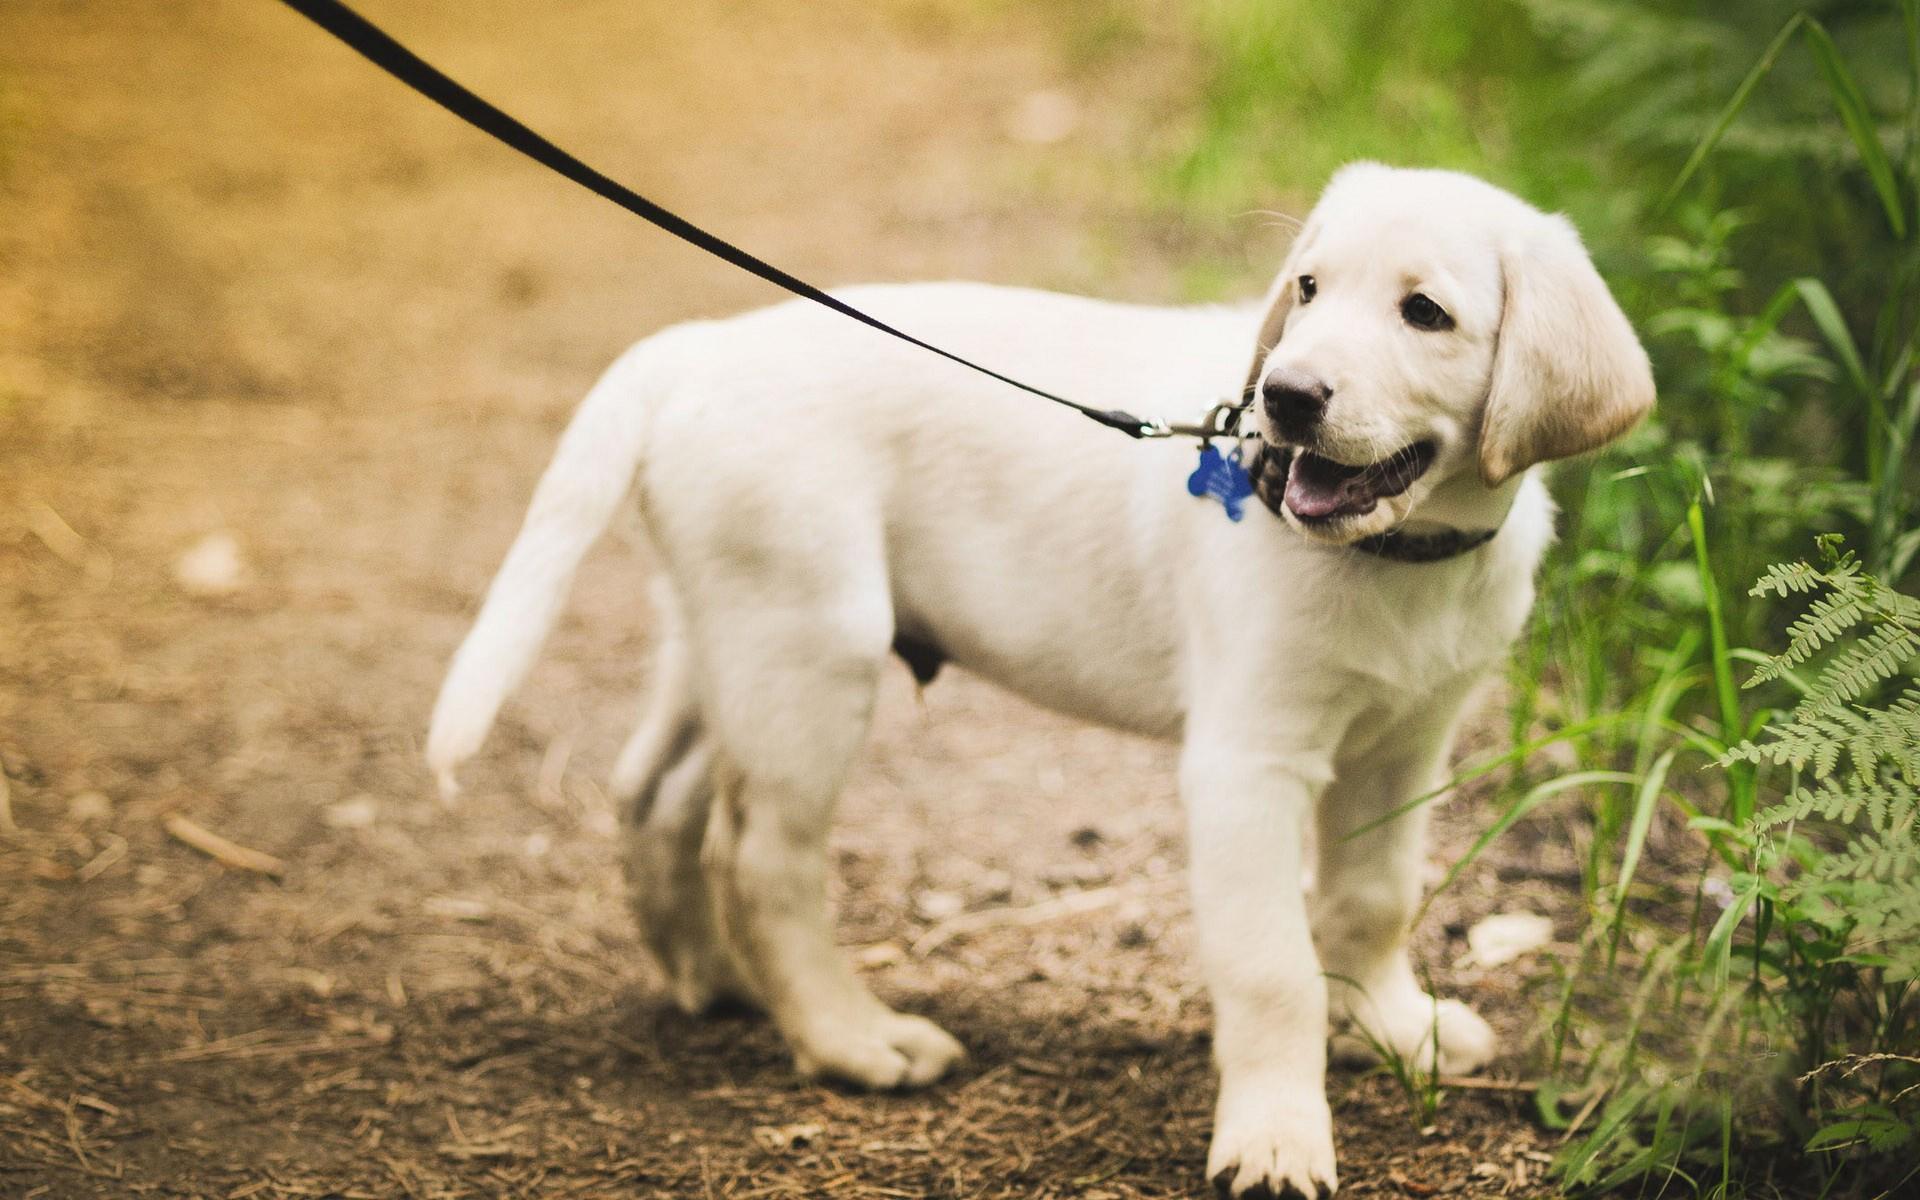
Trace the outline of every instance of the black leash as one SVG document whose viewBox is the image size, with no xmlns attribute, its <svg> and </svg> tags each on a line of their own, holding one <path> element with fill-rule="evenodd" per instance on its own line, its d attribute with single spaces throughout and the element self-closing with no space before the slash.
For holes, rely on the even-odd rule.
<svg viewBox="0 0 1920 1200">
<path fill-rule="evenodd" d="M 282 0 L 405 85 L 470 124 L 543 165 L 656 226 L 761 279 L 900 340 L 1036 396 L 1071 409 L 1103 425 L 1136 438 L 1156 438 L 1200 431 L 1144 419 L 1120 410 L 1101 410 L 1021 381 L 900 330 L 699 227 L 597 171 L 447 76 L 338 0 Z"/>
</svg>

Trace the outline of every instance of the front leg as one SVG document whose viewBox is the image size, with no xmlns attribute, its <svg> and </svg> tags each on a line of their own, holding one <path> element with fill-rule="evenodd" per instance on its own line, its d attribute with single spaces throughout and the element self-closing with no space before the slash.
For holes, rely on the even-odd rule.
<svg viewBox="0 0 1920 1200">
<path fill-rule="evenodd" d="M 1318 807 L 1319 872 L 1312 904 L 1314 936 L 1329 983 L 1335 1060 L 1359 1066 L 1378 1062 L 1384 1049 L 1417 1071 L 1464 1075 L 1484 1065 L 1495 1052 L 1495 1036 L 1485 1021 L 1459 1000 L 1436 1000 L 1417 982 L 1406 939 L 1423 891 L 1428 804 L 1380 824 L 1389 813 L 1443 784 L 1455 718 L 1466 691 L 1437 699 L 1417 721 L 1379 730 L 1370 741 L 1342 749 L 1335 778 Z"/>
<path fill-rule="evenodd" d="M 1300 757 L 1253 753 L 1236 744 L 1190 741 L 1181 755 L 1181 788 L 1189 822 L 1192 888 L 1200 957 L 1215 1009 L 1214 1049 L 1220 1075 L 1220 1091 L 1207 1171 L 1221 1194 L 1235 1197 L 1325 1196 L 1337 1187 L 1330 1112 L 1325 1095 L 1327 989 L 1316 957 L 1302 891 L 1303 832 L 1326 769 Z"/>
</svg>

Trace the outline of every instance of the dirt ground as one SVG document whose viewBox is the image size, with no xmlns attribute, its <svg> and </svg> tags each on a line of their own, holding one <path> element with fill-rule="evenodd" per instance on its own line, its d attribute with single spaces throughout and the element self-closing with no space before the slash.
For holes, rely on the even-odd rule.
<svg viewBox="0 0 1920 1200">
<path fill-rule="evenodd" d="M 0 14 L 0 746 L 10 804 L 0 816 L 0 1197 L 1198 1196 L 1212 1093 L 1206 1003 L 1194 973 L 1168 750 L 1064 722 L 951 672 L 920 696 L 900 669 L 836 833 L 842 938 L 885 998 L 943 1021 L 973 1054 L 957 1078 L 917 1095 L 873 1097 L 800 1082 L 763 1020 L 683 1018 L 663 1003 L 623 908 L 603 778 L 648 669 L 645 563 L 630 538 L 612 537 L 586 570 L 568 618 L 449 813 L 432 800 L 417 754 L 433 691 L 569 409 L 605 362 L 649 329 L 770 300 L 764 287 L 631 220 L 429 109 L 278 5 L 251 0 L 97 6 L 62 0 L 8 0 Z M 918 2 L 365 3 L 370 15 L 591 162 L 822 281 L 965 276 L 1144 298 L 1175 296 L 1189 242 L 1105 168 L 1151 137 L 1184 65 L 1151 43 L 1091 70 L 1052 7 Z M 1548 1137 L 1521 1091 L 1454 1089 L 1425 1131 L 1389 1078 L 1337 1072 L 1331 1083 L 1347 1194 L 1536 1195 Z M 1451 970 L 1465 925 L 1499 906 L 1570 912 L 1545 869 L 1493 857 L 1441 901 L 1418 939 L 1436 983 L 1478 1003 L 1519 1045 L 1530 1031 L 1525 982 L 1508 971 Z M 182 582 L 181 555 L 223 533 L 237 545 L 241 578 L 226 591 Z M 224 865 L 177 837 L 179 817 L 278 861 L 271 874 Z M 1065 141 L 1035 144 L 1033 91 L 1073 98 Z M 1477 828 L 1470 799 L 1442 816 L 1438 864 Z M 1253 288 L 1280 235 L 1248 221 L 1245 278 Z"/>
</svg>

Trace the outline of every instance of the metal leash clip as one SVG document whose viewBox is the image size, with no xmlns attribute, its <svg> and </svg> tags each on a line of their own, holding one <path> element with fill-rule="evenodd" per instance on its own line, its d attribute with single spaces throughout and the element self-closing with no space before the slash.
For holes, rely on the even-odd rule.
<svg viewBox="0 0 1920 1200">
<path fill-rule="evenodd" d="M 1158 436 L 1194 436 L 1200 441 L 1199 462 L 1187 481 L 1187 489 L 1194 497 L 1211 497 L 1220 503 L 1230 520 L 1238 522 L 1244 517 L 1244 501 L 1255 493 L 1250 475 L 1245 466 L 1239 431 L 1240 417 L 1250 406 L 1250 402 L 1237 404 L 1223 400 L 1212 407 L 1198 425 L 1165 425 L 1166 433 Z M 1234 444 L 1224 456 L 1214 444 L 1214 438 L 1232 439 Z"/>
<path fill-rule="evenodd" d="M 1156 420 L 1144 425 L 1140 437 L 1149 439 L 1194 436 L 1204 444 L 1209 443 L 1215 438 L 1237 437 L 1240 418 L 1251 406 L 1250 402 L 1237 403 L 1221 401 L 1210 408 L 1198 424 L 1174 423 Z"/>
</svg>

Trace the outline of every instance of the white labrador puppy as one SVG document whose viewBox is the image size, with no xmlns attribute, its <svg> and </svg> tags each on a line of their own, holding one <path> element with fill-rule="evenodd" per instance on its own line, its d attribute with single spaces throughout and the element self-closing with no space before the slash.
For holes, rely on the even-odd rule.
<svg viewBox="0 0 1920 1200">
<path fill-rule="evenodd" d="M 633 485 L 660 560 L 660 657 L 652 700 L 616 769 L 637 913 L 679 1002 L 692 1011 L 731 995 L 769 1010 L 803 1071 L 880 1089 L 933 1082 L 963 1054 L 943 1029 L 878 1001 L 837 953 L 825 900 L 826 836 L 835 799 L 865 733 L 890 646 L 924 675 L 948 659 L 1055 710 L 1180 743 L 1200 955 L 1215 1007 L 1220 1093 L 1207 1173 L 1235 1197 L 1332 1191 L 1337 1175 L 1324 1079 L 1330 1021 L 1336 1054 L 1360 1053 L 1353 1026 L 1412 1060 L 1462 1072 L 1494 1053 L 1492 1030 L 1465 1005 L 1424 994 L 1407 959 L 1406 928 L 1421 892 L 1424 814 L 1374 821 L 1440 782 L 1464 704 L 1523 627 L 1552 514 L 1533 464 L 1594 449 L 1633 426 L 1655 398 L 1647 357 L 1568 224 L 1470 176 L 1361 164 L 1339 172 L 1304 226 L 1263 308 L 1147 309 L 1021 290 L 953 284 L 856 289 L 846 298 L 907 330 L 1024 378 L 1100 405 L 1189 419 L 1219 396 L 1254 395 L 1259 433 L 1292 469 L 1238 524 L 1186 489 L 1192 443 L 1139 443 L 804 303 L 670 329 L 637 345 L 595 386 L 567 431 L 435 707 L 427 757 L 444 782 L 475 751 L 560 610 L 574 569 Z M 1306 821 L 1317 820 L 1318 889 L 1302 895 Z M 1459 550 L 1435 562 L 1394 549 Z"/>
</svg>

